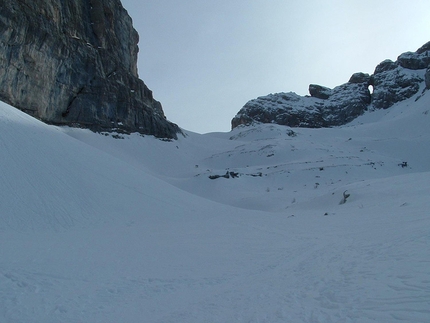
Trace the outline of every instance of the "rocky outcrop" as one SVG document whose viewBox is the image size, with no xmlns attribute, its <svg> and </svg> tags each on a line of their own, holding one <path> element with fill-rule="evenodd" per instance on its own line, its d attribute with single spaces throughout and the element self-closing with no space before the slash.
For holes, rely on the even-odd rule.
<svg viewBox="0 0 430 323">
<path fill-rule="evenodd" d="M 416 70 L 408 69 L 401 66 L 399 62 L 393 62 L 388 59 L 377 66 L 370 82 L 374 89 L 372 96 L 372 104 L 375 109 L 386 109 L 398 102 L 402 101 L 411 97 L 418 92 L 423 81 L 422 73 L 417 73 Z"/>
<path fill-rule="evenodd" d="M 309 87 L 309 92 L 311 96 L 316 98 L 323 99 L 327 99 L 332 95 L 332 91 L 331 89 L 320 85 L 314 84 L 310 84 Z"/>
<path fill-rule="evenodd" d="M 119 0 L 71 0 L 67 1 L 47 0 L 3 0 L 0 5 L 0 99 L 48 123 L 86 127 L 95 130 L 112 130 L 150 134 L 160 137 L 175 138 L 179 128 L 166 120 L 160 103 L 153 98 L 152 93 L 137 74 L 138 35 L 132 25 L 132 21 Z"/>
<path fill-rule="evenodd" d="M 362 73 L 354 73 L 348 82 L 333 89 L 314 84 L 309 85 L 310 96 L 300 96 L 294 93 L 282 93 L 272 94 L 249 101 L 232 120 L 232 129 L 242 124 L 249 124 L 254 122 L 275 123 L 292 127 L 308 127 L 313 128 L 339 126 L 350 122 L 370 108 L 379 109 L 387 109 L 396 103 L 412 97 L 423 87 L 430 88 L 430 41 L 415 52 L 408 52 L 400 55 L 396 62 L 385 60 L 376 67 L 373 75 Z M 369 90 L 369 86 L 373 86 L 373 94 Z"/>
<path fill-rule="evenodd" d="M 421 47 L 415 52 L 407 52 L 400 55 L 397 60 L 401 66 L 407 69 L 416 70 L 426 69 L 430 64 L 430 41 Z"/>
<path fill-rule="evenodd" d="M 370 103 L 371 96 L 369 89 L 369 76 L 360 78 L 356 75 L 352 75 L 350 82 L 331 89 L 317 85 L 310 85 L 309 90 L 311 96 L 300 96 L 294 93 L 282 93 L 272 94 L 249 101 L 239 112 L 232 121 L 232 128 L 242 124 L 248 124 L 253 122 L 272 123 L 294 127 L 307 127 L 312 128 L 329 127 L 341 125 L 351 121 L 365 111 Z"/>
</svg>

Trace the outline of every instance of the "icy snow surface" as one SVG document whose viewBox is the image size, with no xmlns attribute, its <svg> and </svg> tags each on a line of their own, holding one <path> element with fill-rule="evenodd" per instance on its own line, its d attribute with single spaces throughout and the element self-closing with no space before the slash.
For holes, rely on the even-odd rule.
<svg viewBox="0 0 430 323">
<path fill-rule="evenodd" d="M 129 135 L 95 134 L 86 130 L 48 126 L 2 103 L 0 109 L 0 323 L 154 322 L 430 322 L 430 130 L 430 97 L 428 93 L 417 101 L 413 98 L 384 111 L 369 112 L 347 126 L 329 129 L 295 129 L 274 125 L 260 125 L 236 128 L 232 133 L 188 134 L 177 141 L 167 142 L 135 134 Z M 234 171 L 238 178 L 208 178 Z M 345 191 L 350 196 L 340 205 Z"/>
</svg>

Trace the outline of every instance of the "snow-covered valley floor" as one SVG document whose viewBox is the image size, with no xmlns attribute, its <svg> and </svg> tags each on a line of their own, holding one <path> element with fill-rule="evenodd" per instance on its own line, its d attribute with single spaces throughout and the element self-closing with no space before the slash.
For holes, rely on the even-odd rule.
<svg viewBox="0 0 430 323">
<path fill-rule="evenodd" d="M 274 125 L 240 127 L 229 133 L 196 134 L 187 132 L 176 141 L 166 142 L 148 136 L 96 134 L 86 130 L 48 126 L 0 102 L 0 322 L 10 323 L 181 322 L 430 322 L 430 96 L 427 92 L 417 101 L 410 99 L 387 110 L 370 112 L 344 127 L 325 129 L 295 129 Z"/>
</svg>

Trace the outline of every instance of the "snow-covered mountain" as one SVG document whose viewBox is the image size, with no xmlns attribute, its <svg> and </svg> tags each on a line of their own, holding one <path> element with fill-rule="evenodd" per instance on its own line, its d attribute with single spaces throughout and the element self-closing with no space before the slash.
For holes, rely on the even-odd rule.
<svg viewBox="0 0 430 323">
<path fill-rule="evenodd" d="M 48 126 L 3 103 L 0 107 L 0 322 L 10 323 L 63 322 L 386 322 L 427 322 L 430 317 L 430 202 L 429 198 L 430 180 L 430 94 L 417 95 L 388 109 L 368 112 L 345 126 L 325 129 L 291 128 L 267 123 L 235 128 L 232 132 L 200 135 L 184 131 L 185 135 L 174 141 L 163 141 L 150 136 L 98 134 L 82 129 Z"/>
<path fill-rule="evenodd" d="M 243 124 L 247 125 L 254 122 L 271 123 L 295 127 L 317 128 L 339 126 L 347 124 L 366 111 L 378 109 L 388 109 L 396 103 L 413 97 L 424 88 L 430 89 L 430 42 L 427 42 L 416 51 L 403 53 L 394 62 L 388 59 L 377 65 L 372 75 L 359 72 L 352 75 L 347 83 L 338 86 L 332 89 L 314 84 L 309 85 L 309 96 L 300 96 L 293 92 L 270 94 L 248 101 L 232 120 L 232 128 Z"/>
</svg>

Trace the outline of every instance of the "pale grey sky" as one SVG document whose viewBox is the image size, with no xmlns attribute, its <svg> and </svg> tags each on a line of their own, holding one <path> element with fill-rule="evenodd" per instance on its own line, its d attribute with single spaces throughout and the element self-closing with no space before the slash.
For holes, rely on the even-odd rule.
<svg viewBox="0 0 430 323">
<path fill-rule="evenodd" d="M 308 94 L 308 84 L 313 83 L 333 87 L 346 82 L 354 72 L 372 73 L 377 64 L 388 58 L 394 60 L 403 52 L 416 50 L 430 39 L 430 0 L 311 0 L 298 1 L 282 0 L 221 0 L 215 1 L 193 0 L 184 1 L 172 0 L 122 0 L 123 5 L 128 11 L 140 36 L 139 75 L 153 92 L 155 98 L 161 102 L 167 118 L 185 129 L 201 133 L 230 130 L 230 121 L 246 102 L 257 97 L 271 93 L 292 91 L 302 95 Z"/>
</svg>

